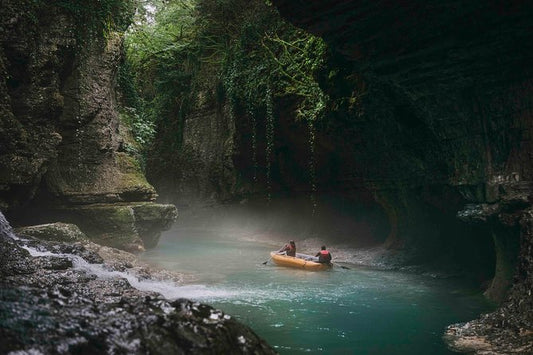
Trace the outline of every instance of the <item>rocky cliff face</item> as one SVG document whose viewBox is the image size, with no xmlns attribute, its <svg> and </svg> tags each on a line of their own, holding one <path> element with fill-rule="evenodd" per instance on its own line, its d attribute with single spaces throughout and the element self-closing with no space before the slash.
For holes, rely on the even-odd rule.
<svg viewBox="0 0 533 355">
<path fill-rule="evenodd" d="M 162 200 L 188 206 L 200 203 L 211 204 L 228 199 L 235 195 L 237 187 L 237 176 L 233 161 L 234 152 L 236 148 L 235 139 L 236 132 L 235 119 L 226 105 L 218 103 L 214 96 L 213 84 L 209 83 L 210 89 L 203 89 L 196 92 L 191 99 L 191 107 L 186 113 L 178 115 L 179 127 L 160 127 L 156 140 L 154 152 L 148 162 L 148 176 L 157 188 Z M 176 150 L 171 150 L 165 144 L 169 141 L 180 140 L 179 146 L 171 144 Z"/>
<path fill-rule="evenodd" d="M 21 225 L 58 221 L 76 223 L 51 223 L 19 229 L 25 239 L 16 238 L 0 210 L 0 338 L 0 352 L 77 353 L 259 353 L 273 354 L 273 350 L 252 331 L 229 316 L 208 306 L 184 300 L 167 300 L 157 293 L 136 290 L 131 284 L 147 278 L 155 282 L 162 281 L 145 268 L 127 280 L 136 262 L 135 255 L 108 247 L 115 247 L 135 252 L 155 245 L 161 231 L 169 227 L 177 216 L 176 206 L 153 203 L 157 193 L 146 180 L 138 163 L 126 151 L 129 136 L 128 127 L 120 119 L 115 81 L 122 50 L 122 39 L 118 32 L 85 32 L 91 24 L 77 22 L 75 10 L 94 2 L 14 1 L 2 1 L 0 16 L 0 209 L 8 212 L 11 219 Z M 162 278 L 179 282 L 179 275 Z M 96 1 L 99 10 L 104 1 Z M 108 277 L 99 278 L 101 271 Z"/>
<path fill-rule="evenodd" d="M 19 224 L 60 220 L 78 223 L 90 237 L 102 243 L 131 250 L 143 250 L 144 242 L 153 245 L 162 229 L 167 228 L 176 217 L 175 206 L 150 204 L 150 219 L 146 220 L 146 213 L 137 213 L 157 196 L 155 190 L 146 180 L 137 161 L 124 150 L 128 137 L 128 127 L 120 120 L 116 92 L 116 75 L 122 52 L 122 39 L 119 33 L 111 31 L 105 37 L 82 31 L 74 16 L 67 7 L 27 1 L 7 1 L 2 7 L 0 41 L 0 68 L 2 75 L 0 82 L 1 107 L 0 180 L 0 206 Z M 97 229 L 90 226 L 98 220 L 103 221 Z"/>
<path fill-rule="evenodd" d="M 477 235 L 493 241 L 496 257 L 495 276 L 486 294 L 496 300 L 505 300 L 500 316 L 492 316 L 493 322 L 485 321 L 484 341 L 495 350 L 502 351 L 512 343 L 523 344 L 525 339 L 530 342 L 533 319 L 530 301 L 533 278 L 530 243 L 533 237 L 530 230 L 533 189 L 532 150 L 533 115 L 531 98 L 533 78 L 531 67 L 533 55 L 530 19 L 533 14 L 533 5 L 520 1 L 459 2 L 395 1 L 297 1 L 273 0 L 281 14 L 293 23 L 325 38 L 331 49 L 328 78 L 323 80 L 322 86 L 333 98 L 330 108 L 333 123 L 329 128 L 337 139 L 338 158 L 349 163 L 342 165 L 340 176 L 348 177 L 348 184 L 361 183 L 374 191 L 377 200 L 388 214 L 391 228 L 388 244 L 395 247 L 416 246 L 428 238 L 446 243 L 447 233 L 435 237 L 435 227 L 451 224 L 460 225 L 465 242 Z M 504 334 L 505 344 L 499 348 L 498 341 L 488 334 Z M 466 224 L 478 229 L 475 234 L 464 233 Z"/>
</svg>

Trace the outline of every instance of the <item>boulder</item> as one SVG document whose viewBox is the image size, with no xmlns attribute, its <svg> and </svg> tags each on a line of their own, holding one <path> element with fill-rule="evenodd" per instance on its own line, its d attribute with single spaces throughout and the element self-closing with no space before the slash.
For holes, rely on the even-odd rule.
<svg viewBox="0 0 533 355">
<path fill-rule="evenodd" d="M 178 217 L 177 210 L 175 206 L 171 204 L 140 203 L 132 206 L 135 219 L 135 226 L 146 248 L 152 248 L 156 246 L 162 231 L 167 230 L 171 227 L 172 222 Z"/>
<path fill-rule="evenodd" d="M 20 227 L 15 229 L 16 234 L 23 237 L 28 236 L 44 240 L 62 242 L 79 242 L 88 241 L 88 238 L 76 225 L 67 223 L 57 222 L 55 223 L 51 223 L 39 225 Z"/>
<path fill-rule="evenodd" d="M 156 245 L 161 231 L 168 229 L 177 217 L 177 208 L 173 205 L 144 202 L 127 204 L 93 204 L 57 209 L 53 213 L 60 219 L 76 224 L 93 242 L 135 253 L 141 252 Z"/>
</svg>

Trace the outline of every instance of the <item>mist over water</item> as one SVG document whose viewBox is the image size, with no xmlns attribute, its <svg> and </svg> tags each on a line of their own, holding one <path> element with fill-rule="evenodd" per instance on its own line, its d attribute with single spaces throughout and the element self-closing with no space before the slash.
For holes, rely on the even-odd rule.
<svg viewBox="0 0 533 355">
<path fill-rule="evenodd" d="M 445 326 L 456 322 L 470 320 L 491 308 L 477 290 L 457 279 L 440 280 L 426 276 L 374 269 L 348 264 L 349 270 L 337 267 L 330 271 L 315 272 L 279 267 L 263 261 L 269 260 L 269 251 L 278 249 L 291 238 L 296 241 L 298 252 L 315 254 L 324 242 L 332 252 L 334 261 L 357 262 L 357 255 L 352 252 L 362 246 L 378 245 L 382 237 L 373 235 L 386 230 L 373 227 L 370 220 L 376 216 L 352 215 L 350 224 L 342 224 L 338 221 L 348 221 L 350 216 L 336 215 L 330 210 L 330 216 L 306 218 L 304 206 L 298 210 L 299 200 L 291 204 L 281 204 L 270 211 L 246 204 L 182 212 L 178 221 L 171 230 L 163 234 L 157 247 L 140 256 L 146 262 L 186 274 L 187 283 L 170 287 L 165 297 L 184 297 L 213 305 L 248 325 L 283 354 L 314 352 L 333 354 L 450 354 L 441 339 Z M 328 235 L 328 230 L 335 230 L 335 235 Z"/>
<path fill-rule="evenodd" d="M 198 228 L 215 229 L 220 232 L 227 231 L 235 231 L 239 233 L 256 234 L 264 234 L 262 240 L 267 241 L 277 240 L 287 242 L 286 238 L 304 240 L 317 238 L 325 242 L 341 243 L 356 247 L 366 247 L 382 243 L 386 239 L 389 229 L 387 218 L 379 206 L 373 201 L 354 202 L 339 196 L 323 194 L 312 198 L 317 201 L 315 207 L 310 196 L 304 196 L 289 198 L 273 198 L 269 201 L 249 201 L 245 200 L 238 204 L 221 205 L 213 207 L 180 210 L 180 218 L 176 223 L 180 226 Z"/>
</svg>

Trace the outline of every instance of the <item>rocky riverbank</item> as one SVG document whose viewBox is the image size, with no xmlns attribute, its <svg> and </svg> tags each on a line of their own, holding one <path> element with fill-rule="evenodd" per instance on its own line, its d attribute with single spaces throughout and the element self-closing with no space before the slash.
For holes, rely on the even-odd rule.
<svg viewBox="0 0 533 355">
<path fill-rule="evenodd" d="M 23 351 L 29 353 L 108 353 L 149 354 L 220 353 L 270 354 L 276 353 L 249 328 L 237 322 L 234 318 L 209 306 L 183 299 L 169 300 L 152 291 L 142 291 L 130 285 L 135 282 L 144 283 L 149 290 L 150 282 L 161 280 L 177 283 L 183 280 L 184 275 L 154 270 L 138 263 L 135 256 L 126 252 L 84 241 L 70 243 L 41 240 L 28 236 L 23 239 L 13 235 L 10 227 L 0 212 L 0 338 L 0 353 Z"/>
<path fill-rule="evenodd" d="M 512 313 L 502 308 L 496 312 L 484 315 L 480 318 L 466 323 L 454 324 L 447 327 L 444 337 L 444 340 L 450 349 L 459 353 L 474 354 L 533 354 L 533 333 L 531 330 L 531 325 L 524 321 L 524 318 Z"/>
</svg>

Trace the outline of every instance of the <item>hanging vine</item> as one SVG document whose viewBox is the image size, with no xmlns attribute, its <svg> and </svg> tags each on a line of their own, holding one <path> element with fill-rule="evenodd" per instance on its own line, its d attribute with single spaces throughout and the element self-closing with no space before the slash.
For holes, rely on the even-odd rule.
<svg viewBox="0 0 533 355">
<path fill-rule="evenodd" d="M 271 175 L 274 144 L 274 126 L 273 103 L 272 89 L 268 85 L 266 92 L 266 99 L 265 97 L 266 105 L 266 166 L 267 193 L 267 198 L 270 203 L 271 200 L 272 186 L 272 182 Z"/>
<path fill-rule="evenodd" d="M 315 150 L 315 127 L 314 120 L 308 119 L 307 123 L 309 134 L 309 159 L 308 163 L 309 175 L 309 181 L 311 188 L 310 194 L 310 198 L 312 206 L 312 215 L 315 215 L 318 206 L 316 194 L 317 192 L 316 173 Z"/>
<path fill-rule="evenodd" d="M 253 184 L 257 183 L 257 172 L 258 168 L 257 153 L 257 121 L 255 112 L 252 103 L 252 98 L 249 94 L 247 102 L 247 114 L 249 118 L 250 122 L 251 130 L 251 138 L 252 160 L 253 174 L 252 178 Z"/>
<path fill-rule="evenodd" d="M 176 156 L 170 151 L 181 149 L 179 144 L 173 145 L 169 128 L 175 129 L 175 114 L 182 112 L 180 102 L 190 97 L 193 102 L 196 92 L 214 92 L 213 99 L 222 107 L 226 104 L 227 112 L 235 121 L 244 113 L 249 121 L 251 140 L 250 164 L 253 168 L 251 179 L 255 186 L 258 181 L 265 181 L 268 199 L 272 199 L 272 186 L 273 170 L 277 165 L 275 154 L 275 107 L 284 97 L 294 104 L 293 118 L 307 123 L 309 131 L 308 183 L 314 206 L 317 189 L 315 166 L 315 122 L 323 117 L 328 99 L 318 84 L 317 78 L 325 63 L 326 46 L 323 40 L 295 27 L 281 19 L 275 7 L 265 1 L 255 0 L 184 0 L 179 2 L 170 2 L 158 7 L 159 12 L 154 15 L 155 23 L 144 23 L 139 30 L 131 34 L 126 42 L 132 69 L 137 73 L 135 83 L 144 106 L 139 109 L 148 111 L 139 117 L 157 124 L 159 132 L 157 156 Z M 266 146 L 263 154 L 259 149 L 263 125 L 264 120 Z M 264 154 L 264 171 L 261 167 Z M 170 159 L 161 159 L 163 164 Z M 265 176 L 258 176 L 263 171 Z"/>
<path fill-rule="evenodd" d="M 258 21 L 254 18 L 243 24 L 240 36 L 234 43 L 226 70 L 223 75 L 229 102 L 234 106 L 245 101 L 245 110 L 250 121 L 252 153 L 251 164 L 254 168 L 253 181 L 256 182 L 257 162 L 256 150 L 257 146 L 257 118 L 257 112 L 264 112 L 266 145 L 265 152 L 265 175 L 267 198 L 271 200 L 272 188 L 272 168 L 276 162 L 274 154 L 274 105 L 278 98 L 289 97 L 296 103 L 294 113 L 295 120 L 302 120 L 307 123 L 309 132 L 309 155 L 307 167 L 310 196 L 314 211 L 317 205 L 316 198 L 317 188 L 315 166 L 315 122 L 323 117 L 328 99 L 320 87 L 317 80 L 318 73 L 325 65 L 326 46 L 323 40 L 282 21 L 275 12 L 271 12 L 267 6 L 264 10 L 262 21 Z"/>
</svg>

